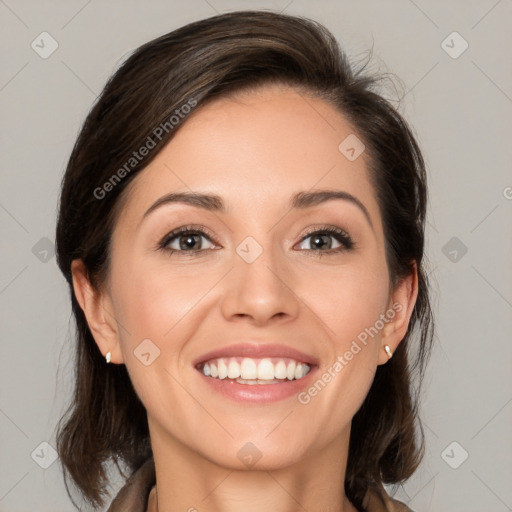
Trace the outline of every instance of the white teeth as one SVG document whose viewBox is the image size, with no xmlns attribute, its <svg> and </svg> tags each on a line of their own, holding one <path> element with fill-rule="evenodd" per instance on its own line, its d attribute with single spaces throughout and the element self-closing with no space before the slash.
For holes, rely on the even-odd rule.
<svg viewBox="0 0 512 512">
<path fill-rule="evenodd" d="M 218 378 L 221 379 L 225 379 L 227 376 L 227 367 L 223 360 L 221 359 L 219 359 L 217 364 L 218 368 Z"/>
<path fill-rule="evenodd" d="M 246 380 L 239 378 L 240 379 L 236 379 L 236 382 L 243 384 L 251 385 L 260 384 L 275 384 L 281 382 L 278 380 L 274 380 L 276 379 L 270 380 L 266 380 L 254 379 Z"/>
<path fill-rule="evenodd" d="M 287 376 L 287 370 L 286 365 L 283 361 L 279 361 L 275 366 L 274 371 L 274 375 L 276 379 L 285 379 Z"/>
<path fill-rule="evenodd" d="M 241 363 L 240 372 L 242 379 L 246 380 L 249 379 L 257 379 L 257 367 L 255 361 L 249 358 L 244 358 Z"/>
<path fill-rule="evenodd" d="M 257 375 L 259 379 L 264 380 L 270 380 L 274 379 L 275 374 L 274 373 L 274 366 L 269 359 L 262 359 L 258 365 L 258 373 Z"/>
<path fill-rule="evenodd" d="M 254 379 L 248 380 L 240 379 L 236 379 L 236 382 L 243 384 L 252 385 L 256 385 L 260 382 L 258 380 Z M 262 380 L 261 382 L 263 382 Z"/>
<path fill-rule="evenodd" d="M 287 376 L 288 380 L 293 380 L 295 377 L 295 373 L 296 363 L 293 361 L 289 363 L 287 369 Z"/>
<path fill-rule="evenodd" d="M 239 364 L 240 358 L 231 357 L 233 358 L 219 358 L 204 364 L 202 371 L 205 376 L 220 379 L 233 379 L 240 383 L 249 385 L 258 384 L 271 384 L 281 382 L 286 379 L 289 380 L 297 380 L 302 378 L 309 373 L 311 368 L 308 364 L 297 362 L 293 360 L 277 360 L 274 358 L 275 363 L 269 358 L 260 359 L 243 358 Z"/>
<path fill-rule="evenodd" d="M 233 379 L 239 378 L 241 375 L 240 369 L 240 365 L 235 361 L 231 360 L 228 364 L 228 369 L 227 374 L 228 378 Z"/>
</svg>

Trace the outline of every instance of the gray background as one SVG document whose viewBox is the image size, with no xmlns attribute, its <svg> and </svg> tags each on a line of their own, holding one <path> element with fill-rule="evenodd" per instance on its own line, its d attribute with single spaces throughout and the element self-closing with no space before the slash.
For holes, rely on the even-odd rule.
<svg viewBox="0 0 512 512">
<path fill-rule="evenodd" d="M 422 411 L 427 439 L 426 457 L 417 473 L 395 494 L 417 511 L 503 512 L 512 510 L 512 352 L 511 333 L 512 283 L 511 274 L 512 144 L 508 141 L 512 133 L 511 0 L 451 1 L 402 0 L 390 1 L 236 1 L 232 0 L 156 1 L 46 1 L 0 0 L 2 56 L 0 82 L 2 167 L 0 197 L 2 260 L 0 271 L 1 337 L 0 440 L 0 512 L 74 511 L 65 491 L 58 461 L 52 462 L 52 449 L 45 442 L 54 446 L 54 428 L 71 392 L 70 312 L 67 289 L 53 257 L 55 214 L 60 181 L 79 127 L 104 83 L 128 52 L 153 38 L 192 21 L 219 13 L 247 8 L 264 8 L 312 17 L 330 28 L 350 55 L 361 56 L 374 45 L 374 67 L 399 75 L 404 85 L 401 111 L 414 127 L 429 169 L 431 198 L 428 233 L 428 248 L 438 337 L 425 385 Z M 40 52 L 50 49 L 50 40 L 37 37 L 45 30 L 58 42 L 58 49 L 45 60 L 30 46 L 34 40 Z M 463 40 L 448 36 L 456 30 L 469 45 L 466 51 L 454 58 L 463 48 Z"/>
</svg>

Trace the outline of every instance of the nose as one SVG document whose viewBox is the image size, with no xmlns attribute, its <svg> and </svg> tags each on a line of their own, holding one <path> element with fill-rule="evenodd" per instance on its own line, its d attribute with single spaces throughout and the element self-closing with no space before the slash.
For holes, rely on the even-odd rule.
<svg viewBox="0 0 512 512">
<path fill-rule="evenodd" d="M 261 326 L 271 323 L 284 323 L 288 322 L 297 316 L 300 306 L 300 300 L 295 291 L 293 273 L 284 256 L 265 248 L 261 254 L 252 262 L 248 262 L 237 254 L 234 254 L 234 267 L 228 275 L 224 283 L 224 290 L 222 304 L 222 312 L 225 318 L 230 321 L 245 321 L 257 326 Z"/>
</svg>

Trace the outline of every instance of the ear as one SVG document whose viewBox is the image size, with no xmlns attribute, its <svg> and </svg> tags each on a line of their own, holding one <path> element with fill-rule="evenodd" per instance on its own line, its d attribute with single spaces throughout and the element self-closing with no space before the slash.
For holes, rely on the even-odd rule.
<svg viewBox="0 0 512 512">
<path fill-rule="evenodd" d="M 120 347 L 117 323 L 115 319 L 111 300 L 107 292 L 96 289 L 90 282 L 86 268 L 82 260 L 78 259 L 72 262 L 71 269 L 75 296 L 86 318 L 90 330 L 101 353 L 105 357 L 108 352 L 111 352 L 111 363 L 122 364 L 124 361 Z"/>
<path fill-rule="evenodd" d="M 390 302 L 386 314 L 389 319 L 394 311 L 393 318 L 387 322 L 381 333 L 381 349 L 379 354 L 378 365 L 387 363 L 389 359 L 384 348 L 387 344 L 393 354 L 394 352 L 406 334 L 417 297 L 418 293 L 418 285 L 417 266 L 414 261 L 412 273 L 399 281 L 392 292 Z"/>
</svg>

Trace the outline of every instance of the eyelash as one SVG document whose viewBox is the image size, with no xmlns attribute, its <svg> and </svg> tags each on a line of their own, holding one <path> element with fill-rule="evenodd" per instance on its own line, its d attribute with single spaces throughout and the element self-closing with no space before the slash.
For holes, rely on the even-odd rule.
<svg viewBox="0 0 512 512">
<path fill-rule="evenodd" d="M 322 235 L 329 235 L 336 239 L 341 245 L 341 247 L 327 250 L 315 249 L 304 249 L 302 250 L 313 252 L 317 254 L 321 257 L 327 255 L 331 255 L 340 253 L 354 249 L 357 246 L 348 233 L 342 229 L 330 226 L 321 226 L 308 231 L 301 239 L 298 243 L 300 244 L 310 237 L 317 234 Z M 179 253 L 188 254 L 190 256 L 194 256 L 201 252 L 210 251 L 216 249 L 204 249 L 185 251 L 181 250 L 171 249 L 168 246 L 173 240 L 181 236 L 190 234 L 204 236 L 214 243 L 218 243 L 212 233 L 202 226 L 196 227 L 197 226 L 188 225 L 176 229 L 167 234 L 158 244 L 158 249 L 165 251 L 170 254 Z"/>
<path fill-rule="evenodd" d="M 307 231 L 301 239 L 299 243 L 301 243 L 308 238 L 316 234 L 325 235 L 329 235 L 336 239 L 341 245 L 340 247 L 333 249 L 326 250 L 314 249 L 307 249 L 308 251 L 312 251 L 316 253 L 320 256 L 336 254 L 352 250 L 357 246 L 349 234 L 345 231 L 339 228 L 331 226 L 320 226 Z"/>
</svg>

